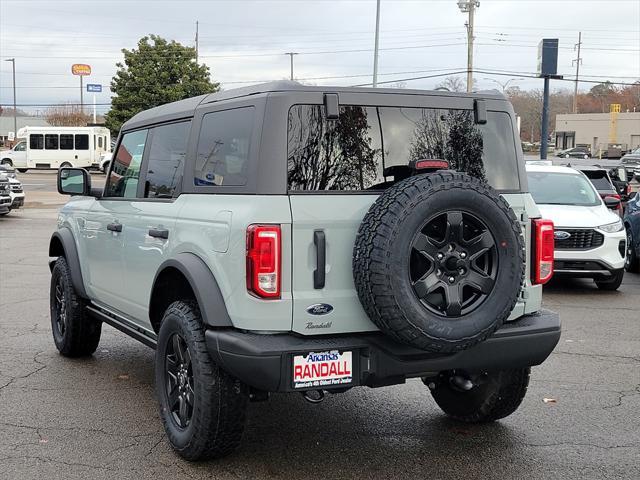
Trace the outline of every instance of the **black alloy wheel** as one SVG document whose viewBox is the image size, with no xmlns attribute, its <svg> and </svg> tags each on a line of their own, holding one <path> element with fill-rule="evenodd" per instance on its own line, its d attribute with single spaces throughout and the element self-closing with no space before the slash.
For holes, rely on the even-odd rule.
<svg viewBox="0 0 640 480">
<path fill-rule="evenodd" d="M 61 338 L 63 338 L 67 328 L 67 303 L 64 292 L 65 287 L 63 281 L 63 277 L 59 276 L 55 285 L 54 300 L 54 322 L 57 335 Z"/>
<path fill-rule="evenodd" d="M 414 293 L 428 310 L 443 317 L 457 317 L 471 313 L 481 305 L 492 291 L 494 287 L 498 270 L 498 255 L 495 239 L 483 221 L 473 214 L 457 210 L 452 210 L 437 215 L 428 220 L 416 235 L 411 246 L 409 273 Z"/>
<path fill-rule="evenodd" d="M 166 392 L 169 407 L 173 419 L 178 426 L 183 429 L 189 426 L 193 412 L 195 395 L 194 392 L 194 379 L 190 352 L 184 339 L 178 333 L 174 333 L 170 341 L 167 346 L 165 358 Z"/>
</svg>

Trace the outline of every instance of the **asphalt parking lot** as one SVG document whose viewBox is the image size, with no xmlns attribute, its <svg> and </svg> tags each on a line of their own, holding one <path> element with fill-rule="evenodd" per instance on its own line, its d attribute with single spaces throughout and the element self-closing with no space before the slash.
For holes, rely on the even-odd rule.
<svg viewBox="0 0 640 480">
<path fill-rule="evenodd" d="M 520 410 L 502 422 L 481 426 L 462 425 L 444 418 L 421 382 L 413 380 L 402 386 L 373 389 L 354 389 L 342 395 L 330 396 L 320 405 L 310 405 L 299 395 L 273 395 L 269 402 L 251 404 L 245 442 L 239 452 L 218 462 L 187 464 L 173 453 L 164 438 L 153 391 L 153 351 L 105 325 L 99 349 L 91 359 L 71 360 L 58 355 L 51 338 L 48 307 L 49 279 L 47 245 L 55 225 L 56 209 L 25 209 L 0 219 L 0 404 L 3 410 L 0 420 L 0 479 L 63 479 L 110 478 L 127 479 L 202 478 L 483 478 L 558 478 L 640 479 L 640 275 L 627 275 L 619 292 L 601 292 L 589 281 L 556 282 L 545 289 L 544 305 L 561 313 L 564 333 L 556 350 L 544 365 L 534 368 L 529 391 Z"/>
</svg>

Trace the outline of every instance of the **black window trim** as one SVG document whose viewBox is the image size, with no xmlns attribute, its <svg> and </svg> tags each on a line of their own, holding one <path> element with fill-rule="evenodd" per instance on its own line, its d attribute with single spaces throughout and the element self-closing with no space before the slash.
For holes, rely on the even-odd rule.
<svg viewBox="0 0 640 480">
<path fill-rule="evenodd" d="M 147 168 L 145 162 L 148 156 L 148 147 L 151 133 L 153 128 L 164 125 L 186 121 L 191 121 L 193 126 L 193 115 L 182 117 L 161 122 L 155 122 L 139 126 L 120 132 L 117 138 L 116 143 L 112 151 L 112 159 L 114 159 L 125 135 L 142 130 L 148 130 L 147 139 L 146 138 L 141 165 L 141 172 L 138 181 L 138 187 L 135 198 L 115 197 L 102 196 L 99 200 L 117 201 L 158 202 L 170 203 L 176 200 L 182 192 L 185 174 L 183 172 L 183 181 L 178 184 L 173 198 L 169 199 L 165 198 L 144 198 L 144 181 L 146 181 L 146 173 L 143 174 L 143 168 Z M 115 162 L 111 160 L 106 176 L 105 184 L 102 192 L 106 192 L 107 185 Z M 185 161 L 185 172 L 189 162 Z M 143 178 L 143 182 L 139 181 Z"/>
<path fill-rule="evenodd" d="M 292 190 L 288 189 L 288 165 L 286 170 L 286 195 L 381 195 L 385 190 Z M 513 144 L 517 162 L 516 169 L 518 180 L 519 188 L 515 189 L 494 189 L 500 194 L 517 194 L 526 193 L 527 188 L 522 185 L 522 181 L 520 175 L 520 163 L 518 158 L 518 145 L 515 133 L 513 134 Z M 408 106 L 400 105 L 396 106 L 390 105 L 365 104 L 340 103 L 340 107 L 346 106 L 372 108 L 405 108 L 436 109 L 452 109 L 445 107 L 428 106 L 422 105 Z M 487 112 L 506 114 L 510 121 L 513 129 L 513 116 L 506 110 L 501 110 L 488 108 Z M 297 106 L 306 106 L 313 105 L 322 107 L 323 103 L 306 103 L 294 102 L 289 107 L 288 112 L 293 108 Z M 455 107 L 455 110 L 466 110 L 473 113 L 473 102 L 469 108 Z M 288 116 L 286 121 L 288 123 Z"/>
<path fill-rule="evenodd" d="M 181 195 L 184 181 L 185 173 L 187 166 L 187 153 L 185 150 L 185 158 L 183 162 L 183 170 L 181 178 L 176 185 L 172 198 L 144 197 L 144 187 L 146 183 L 148 165 L 149 163 L 150 148 L 146 147 L 152 145 L 155 129 L 166 126 L 181 123 L 189 123 L 186 141 L 186 150 L 188 150 L 189 140 L 193 123 L 193 117 L 183 119 L 167 121 L 148 128 L 149 132 L 145 144 L 140 170 L 138 189 L 136 197 L 137 200 L 154 201 L 173 201 Z"/>
<path fill-rule="evenodd" d="M 141 126 L 141 127 L 125 131 L 120 133 L 112 154 L 112 161 L 109 162 L 109 169 L 106 175 L 105 184 L 103 188 L 103 194 L 107 191 L 108 186 L 117 153 L 124 137 L 128 134 L 143 130 L 151 130 L 151 127 L 147 126 Z M 127 201 L 150 200 L 152 199 L 143 199 L 139 198 L 141 187 L 140 180 L 140 176 L 138 178 L 138 185 L 136 193 L 136 197 L 131 198 L 125 197 L 114 197 L 102 196 L 97 200 L 120 201 Z M 141 164 L 141 176 L 142 174 L 142 165 L 145 159 L 148 149 L 147 149 L 149 133 L 147 133 L 147 138 L 145 142 Z"/>
<path fill-rule="evenodd" d="M 184 178 L 185 182 L 190 183 L 193 189 L 193 193 L 220 193 L 224 194 L 231 193 L 242 193 L 235 190 L 245 190 L 251 181 L 250 174 L 247 177 L 244 185 L 195 185 L 195 168 L 197 160 L 197 155 L 203 123 L 206 116 L 235 110 L 248 109 L 253 109 L 251 132 L 249 142 L 249 148 L 247 158 L 247 162 L 251 162 L 255 155 L 254 148 L 254 142 L 256 138 L 256 119 L 257 105 L 253 104 L 229 106 L 223 108 L 214 109 L 203 111 L 201 116 L 199 117 L 196 141 L 194 143 L 195 148 L 193 152 L 193 162 L 190 163 L 190 170 L 189 179 Z"/>
</svg>

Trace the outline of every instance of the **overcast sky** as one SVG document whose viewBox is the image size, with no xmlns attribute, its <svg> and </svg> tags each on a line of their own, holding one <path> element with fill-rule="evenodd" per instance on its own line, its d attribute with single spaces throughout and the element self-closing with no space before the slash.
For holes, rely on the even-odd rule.
<svg viewBox="0 0 640 480">
<path fill-rule="evenodd" d="M 108 86 L 118 60 L 122 60 L 121 48 L 133 48 L 140 37 L 152 33 L 193 46 L 196 19 L 200 26 L 200 60 L 209 66 L 213 77 L 226 89 L 257 82 L 289 78 L 289 58 L 284 52 L 300 52 L 295 58 L 295 77 L 319 85 L 353 85 L 371 82 L 376 0 L 215 1 L 163 0 L 42 1 L 24 0 L 0 0 L 0 57 L 16 59 L 17 103 L 32 112 L 54 102 L 79 102 L 79 79 L 70 73 L 72 63 L 89 63 L 93 72 L 85 81 L 104 85 L 103 93 L 97 95 L 97 103 L 108 104 L 110 96 Z M 475 68 L 489 73 L 475 74 L 478 88 L 502 88 L 492 79 L 503 83 L 518 76 L 535 74 L 538 41 L 543 37 L 560 38 L 559 73 L 569 76 L 576 74 L 571 60 L 577 56 L 573 47 L 582 31 L 581 78 L 630 82 L 640 78 L 640 0 L 482 0 L 476 16 Z M 466 15 L 459 11 L 456 0 L 382 0 L 379 69 L 381 82 L 457 72 L 466 69 Z M 0 104 L 12 104 L 11 62 L 0 62 Z M 443 78 L 405 80 L 408 88 L 434 88 Z M 542 80 L 521 78 L 510 82 L 525 89 L 541 87 Z M 570 82 L 553 82 L 556 87 L 573 88 Z M 584 83 L 580 89 L 589 89 L 592 85 Z M 92 98 L 85 93 L 85 103 Z"/>
</svg>

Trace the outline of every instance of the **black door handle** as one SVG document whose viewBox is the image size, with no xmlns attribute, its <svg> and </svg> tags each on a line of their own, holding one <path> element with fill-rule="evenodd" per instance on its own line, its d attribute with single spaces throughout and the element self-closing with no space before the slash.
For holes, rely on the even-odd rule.
<svg viewBox="0 0 640 480">
<path fill-rule="evenodd" d="M 107 225 L 107 230 L 115 232 L 122 232 L 122 224 L 114 222 Z"/>
<path fill-rule="evenodd" d="M 150 235 L 149 236 L 157 238 L 168 239 L 169 233 L 170 232 L 166 229 L 149 229 L 148 234 Z"/>
<path fill-rule="evenodd" d="M 316 270 L 314 270 L 313 275 L 314 289 L 321 289 L 325 287 L 326 267 L 326 243 L 324 231 L 316 230 L 314 233 L 314 243 L 316 247 Z"/>
</svg>

